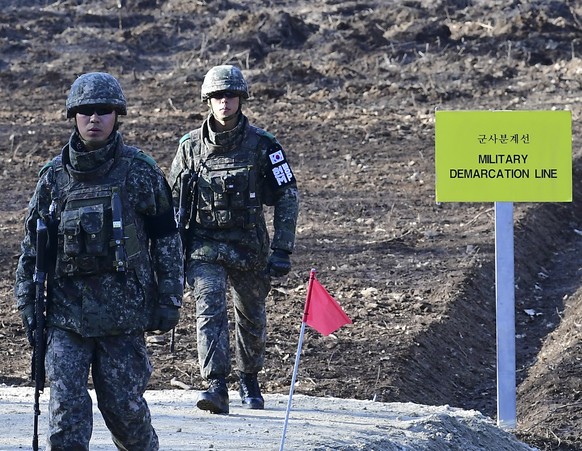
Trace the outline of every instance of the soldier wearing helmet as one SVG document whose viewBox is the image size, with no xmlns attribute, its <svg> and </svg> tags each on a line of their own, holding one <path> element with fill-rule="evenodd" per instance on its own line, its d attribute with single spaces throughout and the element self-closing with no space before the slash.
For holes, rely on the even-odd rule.
<svg viewBox="0 0 582 451">
<path fill-rule="evenodd" d="M 126 100 L 119 82 L 110 74 L 97 72 L 84 74 L 78 77 L 72 85 L 66 103 L 66 108 L 67 118 L 74 118 L 77 111 L 85 105 L 99 105 L 113 109 L 120 115 L 127 115 Z"/>
<path fill-rule="evenodd" d="M 249 98 L 247 83 L 240 69 L 230 64 L 210 68 L 203 80 L 200 99 L 208 105 L 209 114 L 200 127 L 184 135 L 180 141 L 173 161 L 169 178 L 175 204 L 182 213 L 186 207 L 185 241 L 186 279 L 193 292 L 196 303 L 198 357 L 202 376 L 208 380 L 208 389 L 200 394 L 197 405 L 201 409 L 220 414 L 229 414 L 228 379 L 231 372 L 231 360 L 227 311 L 227 285 L 230 285 L 234 307 L 235 339 L 234 359 L 238 370 L 239 392 L 243 406 L 252 409 L 264 409 L 264 401 L 258 381 L 258 373 L 263 369 L 266 338 L 266 298 L 271 288 L 270 277 L 284 276 L 290 271 L 299 203 L 296 181 L 282 146 L 275 137 L 264 130 L 252 125 L 242 111 L 243 102 Z M 273 238 L 269 236 L 264 209 L 273 206 Z"/>
<path fill-rule="evenodd" d="M 34 309 L 35 289 L 33 278 L 35 267 L 37 224 L 47 223 L 49 231 L 49 290 L 46 313 L 46 375 L 51 387 L 47 444 L 50 449 L 88 450 L 92 429 L 92 403 L 88 393 L 88 375 L 91 374 L 100 410 L 117 449 L 159 450 L 158 438 L 152 425 L 148 406 L 143 396 L 152 371 L 143 334 L 148 330 L 167 332 L 178 323 L 183 289 L 182 244 L 174 221 L 171 193 L 163 173 L 153 159 L 138 149 L 125 144 L 118 129 L 118 116 L 127 114 L 126 99 L 117 80 L 109 74 L 97 72 L 82 75 L 73 82 L 66 103 L 67 117 L 74 120 L 74 130 L 60 154 L 43 167 L 25 219 L 25 235 L 16 273 L 15 297 L 29 341 L 37 334 Z"/>
</svg>

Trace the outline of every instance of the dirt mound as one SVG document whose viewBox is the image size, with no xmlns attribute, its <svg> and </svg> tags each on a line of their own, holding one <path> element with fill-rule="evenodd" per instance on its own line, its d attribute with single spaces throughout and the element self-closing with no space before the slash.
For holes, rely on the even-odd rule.
<svg viewBox="0 0 582 451">
<path fill-rule="evenodd" d="M 287 279 L 277 282 L 268 302 L 269 320 L 267 366 L 260 379 L 267 393 L 285 393 L 289 387 L 309 271 L 316 267 L 320 280 L 341 304 L 354 322 L 329 338 L 307 331 L 298 390 L 302 394 L 394 402 L 410 402 L 475 409 L 492 418 L 496 415 L 494 248 L 493 206 L 474 203 L 434 203 L 434 109 L 571 109 L 574 136 L 579 135 L 582 10 L 578 3 L 543 0 L 520 2 L 469 0 L 366 2 L 329 0 L 317 2 L 218 0 L 209 1 L 159 0 L 89 2 L 82 0 L 5 1 L 0 12 L 0 91 L 6 107 L 0 111 L 0 178 L 5 193 L 0 199 L 3 247 L 0 251 L 1 358 L 0 383 L 28 385 L 28 348 L 11 295 L 25 209 L 41 165 L 59 151 L 72 128 L 64 114 L 64 99 L 75 76 L 85 71 L 108 70 L 120 79 L 130 106 L 122 128 L 126 141 L 141 147 L 167 169 L 181 137 L 205 116 L 199 90 L 203 75 L 210 66 L 223 63 L 239 64 L 248 78 L 252 97 L 244 109 L 253 122 L 276 135 L 289 155 L 299 181 L 302 201 L 293 271 Z M 574 202 L 570 204 L 516 204 L 516 305 L 518 377 L 518 436 L 542 449 L 574 449 L 582 447 L 578 410 L 581 349 L 576 314 L 582 303 L 579 293 L 580 207 L 580 153 L 574 149 Z M 203 386 L 197 367 L 193 302 L 187 296 L 174 354 L 169 353 L 167 337 L 149 337 L 154 366 L 153 388 L 168 388 L 173 377 L 192 386 Z"/>
</svg>

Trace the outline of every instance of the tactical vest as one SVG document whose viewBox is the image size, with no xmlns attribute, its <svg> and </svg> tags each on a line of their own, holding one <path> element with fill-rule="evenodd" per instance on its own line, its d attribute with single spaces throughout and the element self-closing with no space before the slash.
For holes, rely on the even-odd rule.
<svg viewBox="0 0 582 451">
<path fill-rule="evenodd" d="M 258 170 L 258 154 L 257 150 L 258 136 L 251 127 L 250 133 L 247 133 L 241 145 L 232 151 L 210 153 L 204 144 L 200 142 L 199 133 L 192 132 L 192 137 L 198 138 L 193 147 L 194 151 L 200 151 L 194 159 L 198 176 L 196 192 L 192 209 L 195 222 L 197 226 L 209 229 L 251 229 L 255 227 L 257 220 L 257 215 L 261 214 L 262 204 L 257 184 Z"/>
<path fill-rule="evenodd" d="M 53 161 L 57 196 L 57 215 L 60 219 L 58 226 L 58 244 L 55 277 L 90 275 L 117 271 L 121 265 L 126 269 L 135 269 L 139 279 L 146 283 L 147 276 L 151 271 L 149 258 L 140 258 L 148 253 L 144 245 L 147 241 L 143 226 L 136 221 L 134 208 L 129 205 L 126 188 L 126 179 L 133 159 L 140 153 L 137 149 L 125 146 L 116 154 L 116 159 L 111 168 L 104 174 L 89 178 L 73 176 L 63 166 L 62 158 L 58 157 Z M 117 218 L 117 222 L 121 219 L 124 237 L 121 243 L 113 240 L 114 221 L 112 203 L 112 195 L 116 191 L 121 199 L 121 218 Z M 119 262 L 118 246 L 122 246 L 126 256 L 126 262 Z"/>
</svg>

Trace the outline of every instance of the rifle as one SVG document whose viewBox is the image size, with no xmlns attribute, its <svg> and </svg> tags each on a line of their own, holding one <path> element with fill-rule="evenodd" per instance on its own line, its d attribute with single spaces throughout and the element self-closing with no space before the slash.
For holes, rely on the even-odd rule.
<svg viewBox="0 0 582 451">
<path fill-rule="evenodd" d="M 180 184 L 180 192 L 178 209 L 175 218 L 177 227 L 182 241 L 184 263 L 185 265 L 185 256 L 187 247 L 186 226 L 189 218 L 191 191 L 192 186 L 197 180 L 197 174 L 187 170 L 181 175 Z M 174 353 L 175 335 L 175 328 L 172 329 L 170 344 L 170 352 Z"/>
<path fill-rule="evenodd" d="M 186 250 L 186 227 L 188 220 L 189 212 L 190 208 L 191 190 L 192 183 L 195 183 L 197 179 L 197 175 L 191 173 L 187 170 L 181 175 L 179 205 L 176 217 L 176 223 L 182 240 L 184 253 Z"/>
<path fill-rule="evenodd" d="M 32 361 L 32 378 L 35 382 L 34 405 L 34 416 L 33 439 L 32 447 L 34 451 L 38 451 L 38 417 L 40 414 L 40 393 L 44 391 L 45 383 L 45 369 L 44 362 L 46 342 L 45 331 L 45 306 L 46 302 L 45 289 L 45 285 L 48 266 L 47 255 L 48 230 L 44 220 L 39 218 L 37 222 L 36 261 L 35 270 L 33 278 L 36 287 L 35 304 L 35 316 L 36 326 L 34 330 L 34 345 Z"/>
</svg>

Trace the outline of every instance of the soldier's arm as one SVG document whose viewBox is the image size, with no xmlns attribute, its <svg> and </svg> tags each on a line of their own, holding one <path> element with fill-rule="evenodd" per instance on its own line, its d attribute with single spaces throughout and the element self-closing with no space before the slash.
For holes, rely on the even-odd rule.
<svg viewBox="0 0 582 451">
<path fill-rule="evenodd" d="M 24 237 L 21 243 L 21 252 L 16 271 L 15 294 L 16 306 L 21 310 L 34 303 L 35 293 L 35 287 L 33 279 L 36 257 L 36 227 L 37 219 L 41 216 L 41 212 L 48 213 L 48 209 L 50 205 L 50 198 L 51 188 L 46 173 L 40 177 L 34 193 L 29 203 L 26 217 L 24 223 Z"/>
<path fill-rule="evenodd" d="M 274 207 L 274 216 L 273 221 L 274 233 L 271 245 L 271 249 L 281 249 L 292 253 L 294 247 L 299 204 L 299 194 L 296 186 L 283 189 L 278 193 Z"/>
<path fill-rule="evenodd" d="M 266 185 L 267 197 L 271 201 L 268 203 L 274 206 L 274 212 L 273 223 L 274 233 L 271 245 L 271 249 L 281 249 L 290 253 L 294 250 L 296 226 L 299 208 L 299 195 L 295 178 L 289 162 L 282 147 L 276 140 L 272 139 L 268 145 L 264 162 L 264 176 L 266 180 Z"/>
<path fill-rule="evenodd" d="M 189 169 L 188 152 L 190 141 L 190 134 L 186 134 L 181 139 L 176 153 L 172 162 L 170 172 L 168 178 L 168 182 L 171 189 L 174 207 L 178 206 L 180 195 L 180 182 L 182 174 Z"/>
<path fill-rule="evenodd" d="M 143 215 L 146 227 L 146 231 L 151 244 L 151 252 L 153 264 L 161 294 L 175 295 L 181 300 L 183 289 L 183 277 L 182 246 L 177 227 L 175 222 L 170 189 L 162 172 L 156 167 L 148 167 L 146 163 L 137 161 L 136 170 L 132 171 L 128 183 L 136 188 L 132 190 L 137 196 L 136 203 L 139 213 Z"/>
</svg>

